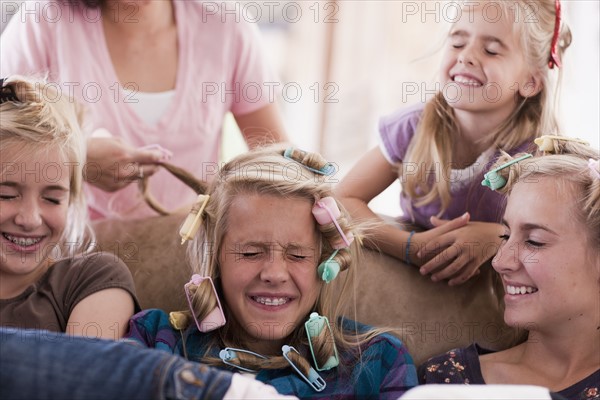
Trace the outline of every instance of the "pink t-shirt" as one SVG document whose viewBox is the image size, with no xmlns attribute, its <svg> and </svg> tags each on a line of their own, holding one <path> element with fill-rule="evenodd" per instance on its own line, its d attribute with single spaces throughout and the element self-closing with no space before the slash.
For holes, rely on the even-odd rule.
<svg viewBox="0 0 600 400">
<path fill-rule="evenodd" d="M 237 15 L 222 13 L 216 7 L 221 3 L 188 0 L 173 1 L 178 34 L 179 57 L 175 93 L 173 99 L 156 125 L 150 126 L 142 120 L 129 104 L 134 98 L 126 94 L 119 82 L 110 58 L 98 9 L 85 9 L 79 5 L 70 7 L 51 0 L 22 3 L 21 8 L 13 17 L 0 39 L 0 77 L 13 74 L 43 76 L 47 73 L 50 80 L 60 85 L 63 93 L 74 97 L 87 105 L 89 119 L 86 124 L 86 133 L 102 127 L 136 148 L 156 143 L 173 152 L 172 163 L 182 167 L 205 179 L 210 179 L 214 174 L 220 148 L 223 117 L 229 110 L 236 116 L 255 111 L 274 101 L 272 94 L 275 83 L 267 66 L 256 27 Z M 133 184 L 115 193 L 107 193 L 88 184 L 88 200 L 92 214 L 97 216 L 133 218 L 156 214 L 141 201 L 137 185 Z M 196 194 L 162 169 L 150 181 L 152 194 L 164 206 L 171 209 L 192 203 Z M 92 164 L 88 168 L 88 178 L 93 177 L 97 170 Z M 134 19 L 134 15 L 121 17 Z"/>
</svg>

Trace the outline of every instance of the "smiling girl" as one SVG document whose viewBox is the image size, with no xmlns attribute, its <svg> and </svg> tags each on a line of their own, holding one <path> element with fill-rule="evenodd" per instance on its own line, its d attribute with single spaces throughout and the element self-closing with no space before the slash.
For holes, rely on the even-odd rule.
<svg viewBox="0 0 600 400">
<path fill-rule="evenodd" d="M 449 32 L 439 73 L 441 90 L 427 103 L 403 109 L 381 119 L 379 124 L 380 146 L 372 150 L 361 159 L 338 186 L 337 192 L 345 206 L 355 218 L 382 221 L 367 205 L 371 200 L 399 178 L 402 186 L 400 205 L 404 213 L 403 222 L 416 226 L 416 232 L 387 225 L 369 232 L 372 237 L 366 244 L 407 262 L 420 266 L 420 272 L 435 281 L 448 280 L 451 285 L 462 283 L 478 273 L 479 267 L 493 256 L 499 244 L 498 236 L 501 232 L 502 197 L 483 188 L 480 184 L 485 167 L 498 157 L 500 148 L 512 154 L 525 150 L 534 137 L 544 134 L 556 134 L 558 129 L 554 116 L 553 86 L 564 50 L 569 46 L 571 39 L 569 28 L 561 21 L 559 0 L 528 1 L 503 1 L 459 2 L 458 13 Z"/>
<path fill-rule="evenodd" d="M 82 193 L 83 165 L 85 161 L 85 141 L 82 136 L 76 106 L 71 100 L 61 96 L 54 86 L 14 77 L 0 80 L 1 91 L 0 112 L 1 165 L 0 170 L 0 326 L 41 329 L 95 337 L 118 338 L 125 332 L 127 321 L 134 311 L 135 300 L 133 280 L 126 266 L 114 256 L 102 253 L 85 256 L 76 255 L 88 247 L 90 238 L 86 223 L 86 205 Z"/>
<path fill-rule="evenodd" d="M 528 336 L 525 342 L 503 351 L 494 352 L 474 344 L 467 348 L 453 350 L 444 355 L 431 359 L 421 367 L 419 379 L 424 383 L 521 384 L 544 386 L 568 399 L 600 399 L 600 252 L 600 169 L 597 150 L 591 153 L 589 147 L 573 154 L 551 155 L 527 159 L 499 171 L 508 182 L 501 190 L 510 194 L 503 220 L 502 245 L 491 263 L 501 278 L 504 286 L 505 320 L 508 325 L 528 329 Z M 509 155 L 497 161 L 500 166 L 511 159 Z"/>
</svg>

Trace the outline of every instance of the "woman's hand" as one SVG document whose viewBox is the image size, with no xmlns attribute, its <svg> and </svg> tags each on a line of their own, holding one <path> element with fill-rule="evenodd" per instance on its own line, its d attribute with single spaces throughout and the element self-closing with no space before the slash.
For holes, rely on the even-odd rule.
<svg viewBox="0 0 600 400">
<path fill-rule="evenodd" d="M 432 274 L 431 279 L 435 281 L 449 279 L 449 285 L 455 285 L 463 283 L 479 273 L 479 267 L 486 261 L 495 255 L 501 243 L 500 237 L 504 231 L 500 224 L 484 222 L 469 222 L 465 226 L 454 229 L 436 237 L 419 250 L 416 257 L 423 258 L 432 257 L 420 269 L 421 275 Z M 432 217 L 431 222 L 436 227 L 426 233 L 443 227 L 451 222 Z"/>
<path fill-rule="evenodd" d="M 164 160 L 164 152 L 157 149 L 137 149 L 122 142 L 122 139 L 112 137 L 92 137 L 87 140 L 87 159 L 84 171 L 84 177 L 87 182 L 108 192 L 113 192 L 121 189 L 133 182 L 142 178 L 153 174 L 158 170 L 160 161 Z"/>
</svg>

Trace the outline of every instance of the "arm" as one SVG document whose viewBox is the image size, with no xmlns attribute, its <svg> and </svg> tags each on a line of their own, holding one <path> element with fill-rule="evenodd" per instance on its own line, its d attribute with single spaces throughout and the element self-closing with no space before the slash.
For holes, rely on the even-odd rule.
<svg viewBox="0 0 600 400">
<path fill-rule="evenodd" d="M 134 310 L 134 303 L 130 294 L 123 289 L 115 288 L 111 288 L 96 292 L 86 297 L 75 306 L 69 317 L 68 324 L 67 333 L 78 336 L 94 337 L 98 337 L 115 340 L 121 338 L 126 332 L 129 319 L 133 314 Z"/>
<path fill-rule="evenodd" d="M 287 142 L 288 140 L 278 107 L 275 103 L 271 103 L 255 111 L 242 115 L 234 115 L 235 119 L 242 134 L 249 148 L 254 148 L 265 143 L 276 142 Z"/>
<path fill-rule="evenodd" d="M 368 247 L 382 251 L 399 259 L 404 260 L 405 245 L 410 232 L 402 231 L 395 227 L 385 224 L 383 220 L 368 207 L 368 203 L 393 183 L 399 177 L 377 146 L 365 154 L 335 188 L 336 195 L 354 219 L 372 222 L 375 226 L 367 232 L 368 239 L 365 243 Z"/>
<path fill-rule="evenodd" d="M 363 156 L 336 188 L 336 195 L 354 219 L 372 222 L 374 226 L 367 231 L 368 239 L 364 242 L 368 247 L 379 250 L 406 262 L 406 247 L 410 232 L 401 230 L 391 225 L 387 224 L 367 206 L 369 202 L 395 181 L 398 177 L 393 167 L 385 158 L 379 148 L 374 148 Z M 414 234 L 411 240 L 409 255 L 411 263 L 420 265 L 426 260 L 420 256 L 418 250 L 426 244 L 434 241 L 437 237 L 464 225 L 469 219 L 461 216 L 441 226 L 425 232 Z"/>
</svg>

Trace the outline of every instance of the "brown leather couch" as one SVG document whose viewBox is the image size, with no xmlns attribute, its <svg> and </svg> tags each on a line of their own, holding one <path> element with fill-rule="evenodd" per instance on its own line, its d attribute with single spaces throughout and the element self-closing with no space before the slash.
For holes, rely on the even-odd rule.
<svg viewBox="0 0 600 400">
<path fill-rule="evenodd" d="M 434 283 L 419 274 L 416 268 L 408 266 L 399 260 L 373 251 L 365 251 L 365 258 L 359 269 L 355 299 L 347 299 L 356 303 L 356 315 L 348 314 L 350 318 L 372 325 L 390 327 L 405 343 L 417 364 L 432 356 L 454 348 L 464 346 L 476 341 L 485 347 L 500 349 L 513 345 L 519 338 L 519 334 L 504 324 L 502 314 L 502 288 L 498 286 L 492 269 L 489 265 L 483 268 L 480 275 L 463 285 L 451 288 L 444 282 Z M 191 271 L 186 261 L 185 246 L 181 246 L 177 232 L 184 216 L 175 215 L 134 221 L 105 221 L 94 224 L 100 249 L 118 254 L 130 269 L 134 279 L 140 304 L 144 308 L 159 308 L 168 311 L 184 309 L 186 305 L 182 287 L 189 279 Z"/>
</svg>

